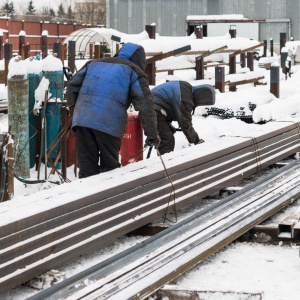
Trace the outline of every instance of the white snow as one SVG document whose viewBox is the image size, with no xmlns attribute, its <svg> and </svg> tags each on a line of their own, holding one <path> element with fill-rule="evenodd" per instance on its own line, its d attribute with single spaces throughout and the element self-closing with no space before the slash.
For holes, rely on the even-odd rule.
<svg viewBox="0 0 300 300">
<path fill-rule="evenodd" d="M 270 71 L 259 67 L 255 60 L 255 69 L 252 73 L 246 68 L 237 68 L 238 74 L 228 75 L 228 66 L 225 66 L 226 76 L 231 81 L 239 81 L 264 75 L 263 85 L 255 87 L 251 84 L 237 86 L 237 92 L 229 92 L 227 87 L 225 94 L 217 91 L 215 107 L 237 111 L 242 109 L 250 115 L 249 103 L 257 105 L 252 114 L 256 123 L 248 124 L 237 119 L 220 119 L 214 116 L 203 116 L 210 107 L 198 107 L 193 118 L 194 128 L 205 143 L 196 146 L 189 144 L 182 132 L 177 132 L 175 136 L 176 144 L 174 153 L 166 154 L 163 158 L 168 168 L 175 165 L 195 156 L 195 152 L 209 154 L 212 150 L 221 149 L 250 137 L 254 137 L 300 121 L 300 65 L 293 65 L 291 78 L 285 80 L 285 76 L 281 75 L 279 99 L 270 93 Z M 298 281 L 300 270 L 299 245 L 265 246 L 252 243 L 233 243 L 228 246 L 186 274 L 175 281 L 179 286 L 209 291 L 229 291 L 255 293 L 262 292 L 264 300 L 299 300 L 300 288 Z M 60 203 L 68 202 L 81 195 L 85 195 L 99 189 L 100 182 L 106 187 L 115 185 L 125 178 L 130 181 L 162 168 L 160 160 L 153 154 L 150 159 L 86 179 L 80 180 L 74 177 L 73 167 L 69 167 L 67 176 L 74 183 L 57 186 L 49 183 L 45 184 L 25 185 L 19 181 L 15 182 L 15 196 L 13 200 L 0 204 L 0 225 Z M 143 45 L 148 53 L 163 53 L 190 44 L 192 49 L 213 50 L 224 45 L 231 49 L 240 50 L 256 45 L 259 41 L 252 41 L 242 38 L 231 40 L 227 35 L 219 38 L 198 40 L 193 36 L 176 38 L 157 36 L 157 40 L 149 40 L 145 32 L 132 36 L 114 31 L 114 34 L 121 37 L 123 41 L 135 42 Z M 214 68 L 208 68 L 205 72 L 205 80 L 195 80 L 195 70 L 176 70 L 176 68 L 191 68 L 195 60 L 195 54 L 168 58 L 156 63 L 159 70 L 175 69 L 174 75 L 168 77 L 167 72 L 156 73 L 157 84 L 177 79 L 190 81 L 192 85 L 207 83 L 214 84 Z M 108 245 L 80 258 L 72 263 L 62 266 L 62 271 L 71 276 L 145 239 L 144 237 L 122 237 Z M 10 61 L 10 77 L 16 74 L 39 74 L 42 70 L 53 71 L 62 70 L 62 63 L 52 55 L 41 61 L 18 62 Z M 26 287 L 19 287 L 2 295 L 1 299 L 10 300 L 21 300 L 37 292 Z M 0 127 L 2 132 L 7 131 L 7 115 L 1 114 Z M 39 101 L 44 99 L 44 91 L 48 83 L 44 83 L 40 91 L 36 90 L 36 97 Z M 215 56 L 209 56 L 205 59 L 221 59 L 228 62 L 228 54 L 219 54 Z M 0 86 L 0 99 L 7 99 L 6 87 Z M 272 58 L 266 57 L 264 61 L 279 62 L 279 55 Z M 16 208 L 13 215 L 5 214 L 12 205 Z M 34 167 L 31 171 L 31 178 L 35 180 L 37 175 Z M 78 70 L 85 61 L 79 60 L 77 66 Z M 294 48 L 297 41 L 291 45 L 287 44 L 288 49 Z M 47 196 L 49 201 L 43 202 L 38 200 Z M 262 121 L 268 121 L 263 125 L 257 123 Z M 112 32 L 105 30 L 108 37 Z M 234 18 L 244 18 L 235 14 Z M 58 179 L 53 175 L 50 180 Z"/>
</svg>

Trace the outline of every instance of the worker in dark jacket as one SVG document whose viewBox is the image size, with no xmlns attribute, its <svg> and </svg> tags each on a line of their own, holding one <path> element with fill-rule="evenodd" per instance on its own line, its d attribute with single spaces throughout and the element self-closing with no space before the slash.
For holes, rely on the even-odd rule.
<svg viewBox="0 0 300 300">
<path fill-rule="evenodd" d="M 149 88 L 149 82 L 145 74 L 146 64 L 145 52 L 142 46 L 131 43 L 126 43 L 114 57 L 105 58 L 88 62 L 76 73 L 68 83 L 67 92 L 67 100 L 70 113 L 73 117 L 72 124 L 76 137 L 76 141 L 77 155 L 80 169 L 78 177 L 83 178 L 120 167 L 119 158 L 119 152 L 121 145 L 127 122 L 127 110 L 132 103 L 136 111 L 139 111 L 139 115 L 146 137 L 147 135 L 146 144 L 152 146 L 156 146 L 159 141 L 157 130 L 157 123 L 154 108 L 153 98 Z"/>
<path fill-rule="evenodd" d="M 155 110 L 157 114 L 158 131 L 161 141 L 158 148 L 161 154 L 167 153 L 173 151 L 175 147 L 175 140 L 173 135 L 176 131 L 175 127 L 171 124 L 173 121 L 177 121 L 180 128 L 185 135 L 189 143 L 196 144 L 204 142 L 198 135 L 194 129 L 192 123 L 192 115 L 196 107 L 202 105 L 213 105 L 215 101 L 215 90 L 211 85 L 205 84 L 197 86 L 193 86 L 187 82 L 183 81 L 172 81 L 157 86 L 151 90 L 155 106 Z"/>
</svg>

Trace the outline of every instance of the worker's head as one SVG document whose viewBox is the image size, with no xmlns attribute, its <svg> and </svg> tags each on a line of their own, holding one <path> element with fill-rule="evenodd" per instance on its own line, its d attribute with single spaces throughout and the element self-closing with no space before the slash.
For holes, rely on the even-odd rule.
<svg viewBox="0 0 300 300">
<path fill-rule="evenodd" d="M 125 58 L 134 63 L 144 71 L 146 70 L 146 57 L 144 49 L 141 45 L 139 45 L 132 43 L 125 43 L 127 44 L 123 45 L 119 52 L 116 55 L 116 56 Z"/>
<path fill-rule="evenodd" d="M 215 90 L 212 85 L 206 84 L 201 84 L 203 85 L 195 86 L 193 88 L 194 101 L 196 108 L 197 106 L 214 105 L 215 101 Z"/>
</svg>

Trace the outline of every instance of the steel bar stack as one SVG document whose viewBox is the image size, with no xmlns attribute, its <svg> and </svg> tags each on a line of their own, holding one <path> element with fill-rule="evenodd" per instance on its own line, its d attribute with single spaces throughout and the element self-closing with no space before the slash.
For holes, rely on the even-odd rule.
<svg viewBox="0 0 300 300">
<path fill-rule="evenodd" d="M 299 123 L 282 123 L 277 130 L 255 137 L 237 137 L 225 143 L 226 137 L 220 138 L 219 144 L 211 145 L 210 149 L 215 149 L 212 153 L 202 150 L 201 145 L 195 146 L 195 151 L 182 150 L 163 157 L 170 179 L 166 174 L 158 157 L 132 164 L 111 174 L 100 174 L 96 179 L 100 190 L 91 189 L 91 179 L 82 181 L 70 183 L 66 192 L 65 188 L 53 198 L 49 193 L 41 192 L 39 200 L 29 208 L 30 202 L 23 199 L 24 210 L 19 208 L 17 217 L 15 216 L 16 204 L 13 200 L 0 205 L 0 293 L 10 289 L 48 270 L 58 266 L 101 245 L 153 221 L 163 216 L 167 212 L 174 212 L 175 207 L 174 202 L 170 201 L 171 181 L 175 189 L 175 204 L 179 207 L 200 199 L 285 158 L 300 150 L 300 138 Z M 74 193 L 80 184 L 83 191 L 86 187 L 86 194 Z M 110 183 L 109 175 L 114 180 L 119 178 L 119 182 L 114 186 Z M 43 205 L 53 201 L 46 209 L 42 209 Z M 68 197 L 72 197 L 72 201 L 65 201 Z M 122 171 L 125 175 L 116 176 Z M 106 178 L 101 183 L 101 177 Z"/>
</svg>

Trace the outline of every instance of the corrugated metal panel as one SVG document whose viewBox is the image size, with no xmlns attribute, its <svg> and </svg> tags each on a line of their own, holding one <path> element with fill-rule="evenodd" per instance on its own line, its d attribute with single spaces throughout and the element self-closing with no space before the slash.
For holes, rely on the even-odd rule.
<svg viewBox="0 0 300 300">
<path fill-rule="evenodd" d="M 207 25 L 207 29 L 208 37 L 221 36 L 222 36 L 228 33 L 231 25 L 235 25 L 236 29 L 237 37 L 241 37 L 250 38 L 255 40 L 259 40 L 259 24 L 257 23 L 208 23 Z"/>
<path fill-rule="evenodd" d="M 109 27 L 125 32 L 132 33 L 140 33 L 146 24 L 156 23 L 157 32 L 162 35 L 177 36 L 186 35 L 186 19 L 187 15 L 204 15 L 209 14 L 213 15 L 224 14 L 241 14 L 250 19 L 284 19 L 291 18 L 291 33 L 294 38 L 300 40 L 300 18 L 299 14 L 300 8 L 300 1 L 282 0 L 107 0 Z M 288 22 L 283 23 L 272 23 L 264 24 L 260 23 L 259 35 L 258 40 L 264 40 L 272 37 L 274 42 L 279 41 L 280 32 L 284 32 L 289 33 Z"/>
</svg>

